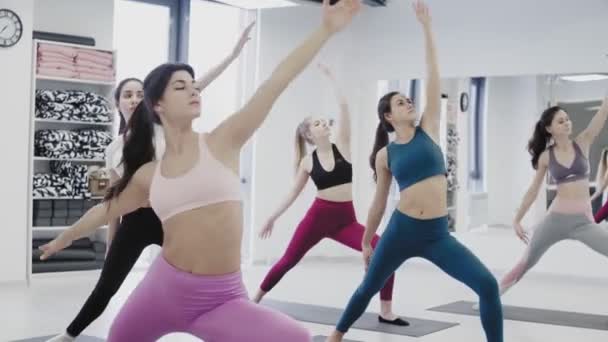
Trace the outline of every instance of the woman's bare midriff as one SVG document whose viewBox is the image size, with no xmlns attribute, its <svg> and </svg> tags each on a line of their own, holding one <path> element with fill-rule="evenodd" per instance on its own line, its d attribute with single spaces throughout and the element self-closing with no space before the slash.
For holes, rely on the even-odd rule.
<svg viewBox="0 0 608 342">
<path fill-rule="evenodd" d="M 348 183 L 346 184 L 338 185 L 327 189 L 319 190 L 317 193 L 317 197 L 324 200 L 336 202 L 345 202 L 352 201 L 352 183 Z"/>
<path fill-rule="evenodd" d="M 400 198 L 397 209 L 407 215 L 419 219 L 430 219 L 440 217 L 447 215 L 447 178 L 443 175 L 431 177 L 417 183 L 401 191 Z"/>
<path fill-rule="evenodd" d="M 564 183 L 557 186 L 557 193 L 555 198 L 552 202 L 549 211 L 571 214 L 583 213 L 593 221 L 593 215 L 589 191 L 589 182 L 586 180 L 581 180 L 576 182 Z"/>
<path fill-rule="evenodd" d="M 589 184 L 588 180 L 584 179 L 579 181 L 564 183 L 557 185 L 557 196 L 565 199 L 574 200 L 583 200 L 590 201 Z"/>
<path fill-rule="evenodd" d="M 202 207 L 178 214 L 163 222 L 164 237 L 163 246 L 163 255 L 170 264 L 185 272 L 203 275 L 219 275 L 233 273 L 240 270 L 241 260 L 241 246 L 243 219 L 242 202 L 230 201 Z"/>
</svg>

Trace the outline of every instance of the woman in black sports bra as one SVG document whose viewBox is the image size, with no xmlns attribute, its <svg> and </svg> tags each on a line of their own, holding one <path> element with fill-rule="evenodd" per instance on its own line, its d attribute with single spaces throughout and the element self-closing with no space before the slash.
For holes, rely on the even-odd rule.
<svg viewBox="0 0 608 342">
<path fill-rule="evenodd" d="M 362 250 L 361 243 L 365 229 L 357 220 L 352 200 L 352 172 L 350 144 L 350 116 L 347 102 L 338 89 L 332 74 L 327 67 L 319 64 L 319 67 L 332 83 L 340 104 L 340 123 L 335 145 L 330 139 L 330 127 L 333 122 L 324 118 L 307 118 L 298 126 L 296 134 L 296 179 L 293 188 L 275 212 L 265 223 L 260 233 L 260 238 L 267 238 L 271 235 L 275 222 L 291 205 L 301 192 L 310 177 L 317 187 L 317 197 L 298 226 L 283 256 L 272 268 L 262 283 L 253 301 L 259 302 L 267 292 L 271 290 L 289 270 L 295 266 L 310 249 L 324 238 L 329 238 L 358 251 Z M 394 274 L 386 282 L 381 292 L 381 313 L 378 318 L 379 322 L 404 326 L 410 324 L 392 313 L 392 294 L 394 279 Z M 306 155 L 306 143 L 317 147 L 310 155 Z M 372 243 L 374 247 L 380 237 L 376 235 Z"/>
</svg>

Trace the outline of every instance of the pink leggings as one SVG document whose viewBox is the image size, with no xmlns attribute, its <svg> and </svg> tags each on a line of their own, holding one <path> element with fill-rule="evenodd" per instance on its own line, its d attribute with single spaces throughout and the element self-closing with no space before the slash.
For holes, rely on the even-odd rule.
<svg viewBox="0 0 608 342">
<path fill-rule="evenodd" d="M 307 330 L 285 315 L 249 301 L 240 272 L 216 276 L 206 276 L 187 273 L 175 268 L 166 261 L 163 256 L 159 255 L 145 277 L 130 296 L 113 323 L 108 338 L 109 342 L 152 342 L 169 333 L 178 332 L 189 333 L 208 342 L 240 342 L 244 341 L 261 342 L 311 342 L 311 337 Z"/>
<path fill-rule="evenodd" d="M 298 226 L 283 256 L 272 268 L 263 281 L 260 287 L 263 291 L 268 292 L 275 286 L 286 273 L 298 263 L 309 250 L 324 238 L 330 238 L 349 247 L 358 251 L 362 250 L 361 244 L 365 229 L 357 220 L 352 202 L 333 202 L 317 198 Z M 381 299 L 389 302 L 392 298 L 394 279 L 394 273 L 386 282 L 381 291 Z M 377 234 L 372 241 L 372 246 L 375 247 L 379 239 Z"/>
</svg>

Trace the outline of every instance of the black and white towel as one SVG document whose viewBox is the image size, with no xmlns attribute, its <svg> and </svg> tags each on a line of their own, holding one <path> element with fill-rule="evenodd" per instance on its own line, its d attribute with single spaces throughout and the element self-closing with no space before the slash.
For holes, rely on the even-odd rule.
<svg viewBox="0 0 608 342">
<path fill-rule="evenodd" d="M 33 196 L 37 198 L 63 197 L 84 198 L 90 198 L 91 194 L 88 187 L 88 167 L 85 165 L 74 164 L 68 161 L 51 161 L 50 166 L 51 174 L 44 174 L 40 173 L 34 175 L 33 184 Z"/>
<path fill-rule="evenodd" d="M 109 131 L 88 129 L 74 131 L 66 130 L 36 130 L 34 146 L 36 156 L 58 159 L 99 159 L 101 160 L 105 158 L 105 150 L 112 140 L 112 136 Z"/>
<path fill-rule="evenodd" d="M 36 117 L 46 119 L 79 121 L 97 123 L 107 123 L 111 122 L 111 107 L 109 101 L 105 98 L 95 93 L 76 90 L 50 90 L 40 89 L 36 91 Z"/>
<path fill-rule="evenodd" d="M 33 196 L 37 198 L 62 197 L 73 197 L 74 195 L 72 184 L 72 180 L 68 177 L 63 177 L 57 174 L 35 174 L 33 181 Z"/>
</svg>

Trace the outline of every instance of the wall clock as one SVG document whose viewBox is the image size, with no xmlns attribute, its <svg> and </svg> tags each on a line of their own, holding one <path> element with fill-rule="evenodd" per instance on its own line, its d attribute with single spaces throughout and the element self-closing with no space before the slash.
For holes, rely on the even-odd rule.
<svg viewBox="0 0 608 342">
<path fill-rule="evenodd" d="M 11 10 L 7 9 L 0 9 L 0 46 L 5 48 L 13 46 L 21 39 L 23 32 L 23 28 L 21 20 L 17 14 Z"/>
<path fill-rule="evenodd" d="M 465 112 L 468 110 L 469 106 L 469 97 L 468 93 L 464 92 L 462 92 L 460 98 L 460 108 L 461 112 Z"/>
</svg>

